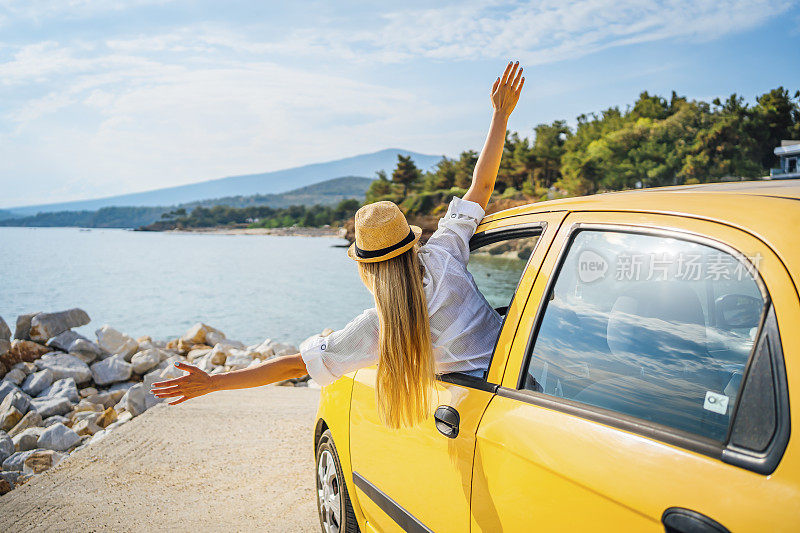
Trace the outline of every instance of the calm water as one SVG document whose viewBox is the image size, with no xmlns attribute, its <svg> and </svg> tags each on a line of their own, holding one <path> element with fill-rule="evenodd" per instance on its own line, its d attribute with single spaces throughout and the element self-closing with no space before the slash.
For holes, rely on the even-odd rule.
<svg viewBox="0 0 800 533">
<path fill-rule="evenodd" d="M 93 322 L 77 330 L 89 337 L 104 323 L 135 337 L 149 335 L 159 340 L 177 337 L 198 320 L 224 331 L 228 337 L 250 344 L 270 338 L 296 343 L 328 326 L 337 330 L 374 302 L 359 280 L 356 266 L 337 245 L 347 242 L 337 238 L 153 233 L 96 229 L 84 231 L 74 228 L 0 228 L 0 314 L 13 329 L 18 314 L 37 311 L 55 311 L 78 306 L 87 311 Z M 496 285 L 508 276 L 515 285 L 520 265 L 483 260 L 469 263 L 480 284 L 479 270 Z M 497 300 L 488 293 L 489 302 Z"/>
</svg>

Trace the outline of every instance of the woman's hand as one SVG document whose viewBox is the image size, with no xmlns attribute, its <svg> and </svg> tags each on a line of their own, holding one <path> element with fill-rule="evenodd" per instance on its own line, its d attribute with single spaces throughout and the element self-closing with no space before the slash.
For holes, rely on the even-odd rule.
<svg viewBox="0 0 800 533">
<path fill-rule="evenodd" d="M 187 400 L 215 391 L 211 377 L 198 367 L 181 362 L 176 362 L 175 366 L 180 369 L 187 371 L 188 374 L 172 379 L 153 383 L 151 387 L 151 391 L 157 398 L 167 398 L 179 396 L 184 397 L 172 402 L 168 402 L 169 405 L 175 405 Z"/>
<path fill-rule="evenodd" d="M 519 62 L 514 63 L 509 62 L 502 76 L 497 78 L 492 88 L 490 97 L 495 111 L 507 117 L 512 113 L 519 99 L 525 78 L 521 76 L 523 71 L 522 67 L 517 70 Z"/>
</svg>

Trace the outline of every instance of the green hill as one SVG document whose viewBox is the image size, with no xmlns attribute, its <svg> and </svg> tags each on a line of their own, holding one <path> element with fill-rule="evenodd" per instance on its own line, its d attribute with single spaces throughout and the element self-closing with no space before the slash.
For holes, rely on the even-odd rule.
<svg viewBox="0 0 800 533">
<path fill-rule="evenodd" d="M 261 194 L 246 196 L 233 196 L 199 201 L 171 206 L 134 207 L 122 206 L 105 207 L 94 211 L 89 210 L 48 212 L 24 217 L 3 220 L 0 210 L 0 226 L 45 227 L 133 228 L 149 225 L 161 219 L 163 214 L 180 209 L 190 211 L 197 207 L 229 206 L 238 208 L 255 207 L 285 208 L 291 206 L 312 206 L 316 205 L 333 206 L 346 199 L 355 199 L 362 200 L 373 179 L 363 177 L 347 176 L 324 181 L 280 194 Z"/>
</svg>

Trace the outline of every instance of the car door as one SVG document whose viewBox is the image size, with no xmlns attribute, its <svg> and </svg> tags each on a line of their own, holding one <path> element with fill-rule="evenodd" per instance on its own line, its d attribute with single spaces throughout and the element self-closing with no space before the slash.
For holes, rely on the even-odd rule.
<svg viewBox="0 0 800 533">
<path fill-rule="evenodd" d="M 436 381 L 435 399 L 430 418 L 420 426 L 401 430 L 389 430 L 380 423 L 377 416 L 374 387 L 377 365 L 360 370 L 355 374 L 350 411 L 351 459 L 357 499 L 370 527 L 383 531 L 463 531 L 468 530 L 472 464 L 477 425 L 497 386 L 490 383 L 492 376 L 499 377 L 505 364 L 505 357 L 526 298 L 513 297 L 518 285 L 520 294 L 527 296 L 543 259 L 563 217 L 563 212 L 514 217 L 481 224 L 471 242 L 472 252 L 468 268 L 489 302 L 506 316 L 488 374 L 489 380 L 458 374 L 449 374 Z"/>
<path fill-rule="evenodd" d="M 485 412 L 477 432 L 472 493 L 472 531 L 511 531 L 548 530 L 715 531 L 796 530 L 800 519 L 798 508 L 797 463 L 789 438 L 790 415 L 783 352 L 797 347 L 798 299 L 791 280 L 779 258 L 759 240 L 745 232 L 723 224 L 666 215 L 603 213 L 570 213 L 551 247 L 523 313 L 500 386 Z"/>
</svg>

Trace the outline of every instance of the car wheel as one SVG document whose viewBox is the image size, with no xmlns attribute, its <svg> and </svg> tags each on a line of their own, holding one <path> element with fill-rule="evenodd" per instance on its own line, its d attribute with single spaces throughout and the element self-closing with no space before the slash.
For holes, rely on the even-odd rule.
<svg viewBox="0 0 800 533">
<path fill-rule="evenodd" d="M 324 533 L 354 533 L 360 531 L 351 502 L 349 498 L 339 458 L 332 437 L 330 430 L 326 430 L 320 438 L 316 453 L 316 476 L 317 504 L 321 528 Z"/>
</svg>

